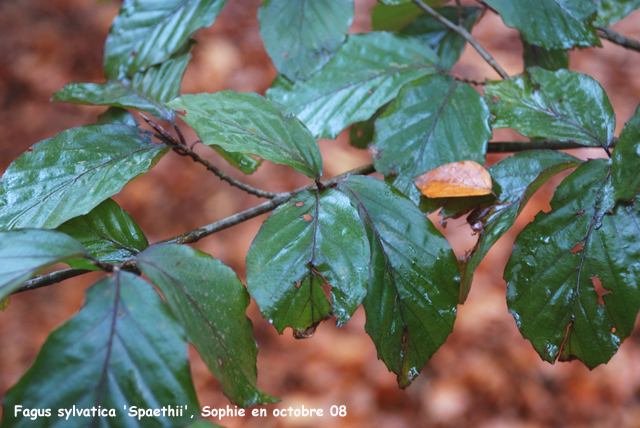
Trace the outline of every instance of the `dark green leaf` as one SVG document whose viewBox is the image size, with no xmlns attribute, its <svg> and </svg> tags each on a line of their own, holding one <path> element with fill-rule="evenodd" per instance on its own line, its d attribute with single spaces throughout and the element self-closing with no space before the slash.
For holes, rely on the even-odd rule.
<svg viewBox="0 0 640 428">
<path fill-rule="evenodd" d="M 530 78 L 526 75 L 520 75 L 504 81 L 489 83 L 485 88 L 485 98 L 495 119 L 492 128 L 511 128 L 528 137 L 549 138 L 564 141 L 571 141 L 588 146 L 599 146 L 608 147 L 614 134 L 615 126 L 615 114 L 608 98 L 600 84 L 590 76 L 566 70 L 550 71 L 535 67 L 528 70 Z"/>
<path fill-rule="evenodd" d="M 610 181 L 610 160 L 596 159 L 586 162 L 560 184 L 551 202 L 552 212 L 539 214 L 520 234 L 516 240 L 514 250 L 505 270 L 508 305 L 524 337 L 530 340 L 536 350 L 544 360 L 551 362 L 556 360 L 567 361 L 578 358 L 591 368 L 608 361 L 632 330 L 640 307 L 639 279 L 640 266 L 637 262 L 640 256 L 639 228 L 640 212 L 622 204 L 614 208 L 613 190 Z"/>
<path fill-rule="evenodd" d="M 258 18 L 260 22 L 260 32 L 267 51 L 278 71 L 292 80 L 305 79 L 318 70 L 327 62 L 344 41 L 345 37 L 353 18 L 354 11 L 353 0 L 316 0 L 312 1 L 288 0 L 267 0 L 262 3 L 258 13 Z"/>
<path fill-rule="evenodd" d="M 250 155 L 238 152 L 230 152 L 217 145 L 210 145 L 219 155 L 225 159 L 228 163 L 241 171 L 246 174 L 250 174 L 256 171 L 261 164 L 261 160 L 257 159 Z"/>
<path fill-rule="evenodd" d="M 182 49 L 191 35 L 198 29 L 210 26 L 214 21 L 227 0 L 166 0 L 162 1 L 148 0 L 125 0 L 118 15 L 113 22 L 105 46 L 104 72 L 107 79 L 116 80 L 132 76 L 137 72 L 166 61 L 175 53 Z"/>
<path fill-rule="evenodd" d="M 329 317 L 332 310 L 340 325 L 347 322 L 366 294 L 367 265 L 370 258 L 364 230 L 357 213 L 346 196 L 333 189 L 321 191 L 310 191 L 301 193 L 275 210 L 264 223 L 247 253 L 247 278 L 248 290 L 259 306 L 264 317 L 269 319 L 280 334 L 287 327 L 292 327 L 295 337 L 303 337 L 311 334 L 319 322 Z M 331 285 L 332 309 L 329 305 L 322 289 L 325 282 Z"/>
<path fill-rule="evenodd" d="M 467 220 L 474 231 L 481 230 L 481 234 L 476 245 L 471 252 L 467 255 L 461 268 L 461 284 L 460 303 L 464 302 L 470 289 L 474 271 L 497 240 L 509 230 L 533 194 L 550 178 L 561 171 L 580 165 L 580 161 L 572 156 L 564 153 L 550 150 L 534 150 L 521 152 L 507 158 L 488 168 L 493 182 L 493 190 L 496 195 L 497 201 L 490 206 L 478 208 L 470 214 Z"/>
<path fill-rule="evenodd" d="M 97 123 L 102 124 L 121 124 L 138 127 L 139 123 L 131 113 L 124 109 L 119 107 L 109 107 L 105 112 L 98 116 L 98 120 Z"/>
<path fill-rule="evenodd" d="M 195 43 L 189 43 L 185 48 L 162 64 L 151 67 L 142 72 L 136 72 L 131 79 L 125 77 L 102 84 L 90 83 L 69 83 L 61 90 L 55 93 L 52 100 L 84 104 L 103 105 L 131 108 L 146 111 L 161 119 L 172 120 L 174 116 L 174 112 L 163 104 L 179 96 L 182 77 L 191 57 L 190 51 Z"/>
<path fill-rule="evenodd" d="M 521 39 L 523 46 L 523 53 L 525 68 L 540 67 L 552 71 L 569 68 L 569 57 L 567 51 L 560 49 L 547 49 L 528 43 L 522 36 Z"/>
<path fill-rule="evenodd" d="M 57 230 L 74 238 L 86 248 L 91 256 L 103 262 L 115 264 L 122 262 L 147 248 L 148 242 L 142 231 L 126 211 L 122 210 L 114 200 L 107 199 L 86 215 L 74 218 L 59 226 Z M 100 270 L 88 260 L 81 259 L 67 262 L 72 267 L 78 269 Z"/>
<path fill-rule="evenodd" d="M 424 15 L 424 13 L 418 6 L 411 2 L 395 5 L 388 5 L 381 3 L 376 4 L 372 9 L 371 22 L 373 31 L 398 31 L 410 24 L 413 20 L 419 16 Z M 430 5 L 437 2 L 431 0 L 424 2 Z"/>
<path fill-rule="evenodd" d="M 350 144 L 354 147 L 362 149 L 366 149 L 371 142 L 373 141 L 375 125 L 375 121 L 384 113 L 391 103 L 387 103 L 378 109 L 371 118 L 365 121 L 353 124 L 350 130 Z"/>
<path fill-rule="evenodd" d="M 420 192 L 413 183 L 414 178 L 430 170 L 447 163 L 468 160 L 483 164 L 487 147 L 487 143 L 491 136 L 489 124 L 490 113 L 482 98 L 470 85 L 457 81 L 451 77 L 438 74 L 419 79 L 403 87 L 395 101 L 377 121 L 373 144 L 374 162 L 377 171 L 386 176 L 394 176 L 393 185 L 418 204 L 420 197 Z"/>
<path fill-rule="evenodd" d="M 384 32 L 351 35 L 326 66 L 308 80 L 292 83 L 281 77 L 276 80 L 267 92 L 267 96 L 285 106 L 283 113 L 294 113 L 310 130 L 312 134 L 319 138 L 335 138 L 337 134 L 351 124 L 370 118 L 378 108 L 393 99 L 404 84 L 428 74 L 436 73 L 440 66 L 438 57 L 431 49 L 418 41 L 408 37 Z"/>
<path fill-rule="evenodd" d="M 249 296 L 245 288 L 231 268 L 225 265 L 221 261 L 190 247 L 178 245 L 153 245 L 137 256 L 138 265 L 140 269 L 163 294 L 169 307 L 186 331 L 190 342 L 194 344 L 210 370 L 219 380 L 226 396 L 233 402 L 244 407 L 256 404 L 267 404 L 278 400 L 260 390 L 257 386 L 256 358 L 257 348 L 253 335 L 252 323 L 245 314 L 249 303 Z"/>
<path fill-rule="evenodd" d="M 204 144 L 219 146 L 228 151 L 254 154 L 270 161 L 290 166 L 312 178 L 319 178 L 322 174 L 322 160 L 318 144 L 306 128 L 294 117 L 282 115 L 277 105 L 257 94 L 251 93 L 239 93 L 232 91 L 224 91 L 213 94 L 184 95 L 167 105 L 184 111 L 184 121 L 194 128 Z"/>
<path fill-rule="evenodd" d="M 405 388 L 414 380 L 424 365 L 451 333 L 456 315 L 456 306 L 458 298 L 459 274 L 456 258 L 447 241 L 415 205 L 390 185 L 372 177 L 352 176 L 339 184 L 339 189 L 348 195 L 359 210 L 366 227 L 371 247 L 371 261 L 369 271 L 369 287 L 367 295 L 363 302 L 367 318 L 365 328 L 374 341 L 378 354 L 390 370 L 397 374 L 400 387 Z"/>
<path fill-rule="evenodd" d="M 612 180 L 615 190 L 615 196 L 616 200 L 624 199 L 630 201 L 636 198 L 640 187 L 640 147 L 640 106 L 625 125 L 621 133 L 613 153 L 611 170 L 612 174 Z"/>
<path fill-rule="evenodd" d="M 447 70 L 451 69 L 458 60 L 464 49 L 467 41 L 459 34 L 451 30 L 431 16 L 424 15 L 419 17 L 401 31 L 401 33 L 414 37 L 431 47 L 437 53 L 441 60 L 442 66 Z M 483 13 L 483 9 L 476 7 L 463 7 L 460 11 L 463 21 L 464 27 L 470 32 L 477 21 Z M 436 11 L 452 22 L 457 23 L 459 18 L 459 13 L 457 7 L 444 7 L 436 9 Z"/>
<path fill-rule="evenodd" d="M 0 301 L 7 297 L 23 283 L 40 272 L 56 263 L 89 255 L 84 247 L 78 242 L 65 234 L 54 231 L 34 229 L 25 229 L 10 231 L 0 232 Z"/>
<path fill-rule="evenodd" d="M 594 25 L 599 26 L 608 26 L 622 19 L 640 7 L 640 0 L 598 0 L 598 15 Z"/>
<path fill-rule="evenodd" d="M 596 34 L 596 29 L 591 23 L 595 18 L 597 10 L 596 2 L 587 0 L 522 0 L 515 2 L 511 0 L 485 0 L 487 4 L 498 12 L 507 26 L 518 29 L 525 37 L 529 43 L 549 49 L 571 49 L 577 47 L 600 46 L 600 42 Z"/>
<path fill-rule="evenodd" d="M 152 143 L 148 134 L 135 127 L 115 124 L 103 125 L 89 125 L 70 129 L 37 144 L 11 164 L 0 181 L 0 229 L 32 227 L 54 228 L 74 217 L 88 213 L 101 202 L 120 191 L 126 183 L 149 170 L 168 149 L 161 145 Z"/>
<path fill-rule="evenodd" d="M 54 427 L 85 428 L 91 426 L 108 428 L 167 427 L 183 426 L 192 420 L 191 415 L 199 415 L 199 406 L 190 375 L 186 341 L 182 330 L 149 284 L 131 273 L 119 272 L 115 276 L 103 278 L 88 290 L 83 308 L 69 321 L 50 335 L 31 368 L 20 381 L 5 397 L 5 412 L 2 427 Z M 174 417 L 131 417 L 127 415 L 134 405 L 139 409 L 167 409 L 185 405 L 182 415 Z M 51 417 L 32 420 L 21 415 L 16 418 L 13 408 L 19 404 L 25 409 L 51 409 Z M 77 411 L 89 409 L 84 416 L 59 416 L 59 409 L 72 410 L 73 405 Z M 92 414 L 91 407 L 105 411 L 114 408 L 116 417 L 101 417 Z"/>
</svg>

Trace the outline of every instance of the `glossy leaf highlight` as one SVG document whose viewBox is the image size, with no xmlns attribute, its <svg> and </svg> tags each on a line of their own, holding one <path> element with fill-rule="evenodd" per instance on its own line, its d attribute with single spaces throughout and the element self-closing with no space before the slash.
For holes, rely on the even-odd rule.
<svg viewBox="0 0 640 428">
<path fill-rule="evenodd" d="M 227 0 L 125 0 L 118 15 L 114 20 L 106 41 L 104 59 L 104 71 L 106 78 L 118 80 L 131 76 L 135 73 L 164 62 L 181 49 L 196 30 L 210 26 L 214 21 Z"/>
<path fill-rule="evenodd" d="M 11 164 L 0 181 L 0 230 L 29 227 L 54 228 L 74 217 L 86 214 L 106 199 L 119 192 L 127 183 L 151 168 L 168 149 L 151 141 L 148 133 L 134 127 L 112 124 L 108 125 L 89 125 L 70 129 L 37 144 Z"/>
<path fill-rule="evenodd" d="M 309 129 L 313 135 L 319 138 L 335 138 L 337 134 L 351 124 L 368 119 L 383 105 L 394 98 L 404 84 L 425 75 L 436 73 L 440 67 L 439 59 L 432 49 L 409 37 L 383 32 L 351 35 L 325 67 L 308 80 L 292 83 L 281 77 L 277 78 L 267 92 L 267 96 L 284 106 L 283 113 L 294 113 Z"/>
<path fill-rule="evenodd" d="M 598 0 L 598 13 L 597 18 L 595 21 L 595 25 L 600 26 L 608 26 L 622 19 L 640 7 L 640 0 Z"/>
<path fill-rule="evenodd" d="M 253 154 L 273 162 L 290 166 L 312 178 L 319 178 L 322 174 L 322 160 L 318 144 L 306 128 L 295 117 L 283 115 L 277 105 L 257 94 L 224 91 L 213 94 L 184 95 L 167 105 L 184 111 L 183 120 L 193 127 L 205 144 L 218 146 L 228 151 Z"/>
</svg>

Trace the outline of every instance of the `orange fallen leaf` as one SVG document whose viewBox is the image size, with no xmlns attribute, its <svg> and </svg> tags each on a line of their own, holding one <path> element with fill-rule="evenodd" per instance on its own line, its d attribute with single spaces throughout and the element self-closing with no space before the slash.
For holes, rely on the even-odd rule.
<svg viewBox="0 0 640 428">
<path fill-rule="evenodd" d="M 458 197 L 487 195 L 492 193 L 492 181 L 490 175 L 486 169 L 477 163 L 472 161 L 462 161 L 443 165 L 427 172 L 414 179 L 415 184 L 425 196 L 432 198 L 451 197 Z"/>
</svg>

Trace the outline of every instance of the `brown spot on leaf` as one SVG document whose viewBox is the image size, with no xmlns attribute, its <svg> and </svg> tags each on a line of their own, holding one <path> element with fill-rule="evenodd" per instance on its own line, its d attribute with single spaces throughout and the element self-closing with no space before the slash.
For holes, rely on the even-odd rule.
<svg viewBox="0 0 640 428">
<path fill-rule="evenodd" d="M 494 103 L 498 103 L 500 101 L 499 97 L 495 96 L 493 97 L 492 97 L 491 101 Z"/>
<path fill-rule="evenodd" d="M 363 131 L 360 129 L 358 129 L 356 133 L 356 135 L 359 139 L 360 138 L 363 136 Z"/>
<path fill-rule="evenodd" d="M 310 221 L 314 218 L 309 214 L 304 214 L 302 217 L 303 219 L 307 221 Z"/>
<path fill-rule="evenodd" d="M 576 254 L 583 249 L 583 244 L 582 242 L 578 242 L 572 249 L 571 252 L 574 254 Z"/>
<path fill-rule="evenodd" d="M 610 291 L 606 290 L 603 285 L 601 280 L 600 279 L 597 275 L 592 275 L 591 277 L 592 283 L 596 292 L 598 296 L 598 302 L 602 307 L 604 304 L 603 296 L 610 293 Z"/>
<path fill-rule="evenodd" d="M 294 206 L 299 207 L 301 207 L 305 204 L 301 201 L 298 202 L 294 204 L 296 205 Z"/>
</svg>

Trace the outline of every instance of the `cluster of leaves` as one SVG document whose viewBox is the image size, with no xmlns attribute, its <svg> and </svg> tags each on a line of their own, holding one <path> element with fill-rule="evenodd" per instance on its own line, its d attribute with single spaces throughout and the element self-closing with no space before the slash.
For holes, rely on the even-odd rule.
<svg viewBox="0 0 640 428">
<path fill-rule="evenodd" d="M 615 115 L 603 88 L 590 76 L 568 71 L 567 49 L 600 45 L 596 25 L 608 25 L 640 6 L 640 1 L 607 0 L 525 1 L 487 0 L 483 2 L 522 34 L 526 69 L 521 75 L 486 84 L 484 95 L 451 72 L 484 8 L 443 6 L 432 9 L 439 1 L 384 0 L 372 10 L 372 33 L 346 35 L 353 16 L 353 0 L 264 0 L 258 15 L 265 46 L 280 74 L 265 95 L 230 92 L 178 96 L 181 80 L 190 58 L 194 31 L 212 24 L 227 0 L 125 0 L 106 40 L 104 67 L 107 83 L 71 83 L 55 94 L 53 100 L 109 106 L 97 124 L 70 129 L 33 146 L 7 169 L 0 182 L 0 301 L 22 288 L 24 283 L 59 261 L 81 270 L 103 270 L 111 273 L 89 289 L 81 312 L 51 335 L 31 369 L 5 397 L 4 407 L 49 408 L 187 405 L 183 418 L 153 417 L 155 426 L 184 426 L 199 409 L 189 374 L 186 341 L 193 343 L 231 401 L 243 406 L 276 401 L 257 387 L 257 349 L 246 310 L 250 295 L 279 333 L 290 326 L 296 337 L 310 337 L 319 323 L 333 316 L 342 326 L 362 303 L 367 316 L 366 329 L 387 367 L 397 375 L 400 387 L 407 387 L 452 331 L 458 305 L 467 298 L 474 271 L 493 244 L 511 227 L 533 193 L 558 172 L 577 167 L 558 187 L 549 213 L 542 213 L 520 234 L 505 273 L 508 305 L 521 331 L 546 361 L 581 359 L 589 368 L 608 361 L 631 331 L 640 306 L 640 270 L 639 213 L 634 201 L 639 188 L 640 110 L 626 124 L 609 159 L 582 160 L 554 150 L 524 151 L 488 168 L 493 187 L 488 196 L 460 198 L 425 197 L 413 182 L 417 176 L 451 162 L 484 162 L 493 128 L 511 128 L 533 140 L 548 139 L 599 148 L 610 154 L 614 141 Z M 286 165 L 316 181 L 307 188 L 274 197 L 268 208 L 275 209 L 262 226 L 247 255 L 247 288 L 222 261 L 184 245 L 149 244 L 135 221 L 110 198 L 171 150 L 184 154 L 189 152 L 176 123 L 176 112 L 196 131 L 202 142 L 244 173 L 256 171 L 262 159 Z M 371 151 L 375 168 L 386 180 L 354 175 L 322 182 L 323 165 L 316 138 L 332 138 L 351 125 L 351 144 Z M 441 208 L 443 217 L 469 214 L 468 221 L 480 235 L 477 245 L 459 263 L 449 244 L 425 215 Z M 144 131 L 127 109 L 143 110 L 175 126 L 177 138 L 152 122 L 154 132 Z M 5 410 L 2 428 L 34 424 Z M 143 426 L 122 416 L 97 422 L 102 426 Z M 599 297 L 593 282 L 600 282 L 607 293 Z M 161 292 L 162 300 L 141 274 Z"/>
</svg>

